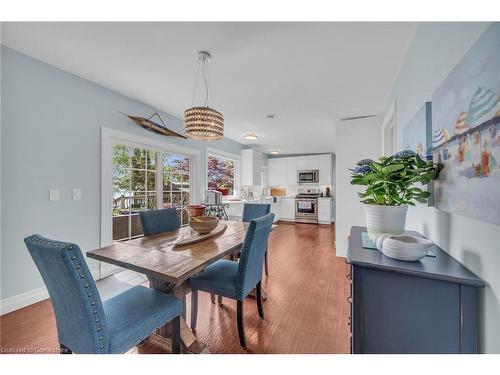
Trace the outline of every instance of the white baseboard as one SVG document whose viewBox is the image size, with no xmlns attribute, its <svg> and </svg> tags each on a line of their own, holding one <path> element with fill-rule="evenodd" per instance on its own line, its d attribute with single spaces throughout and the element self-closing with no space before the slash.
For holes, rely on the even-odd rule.
<svg viewBox="0 0 500 375">
<path fill-rule="evenodd" d="M 2 315 L 35 303 L 43 300 L 49 298 L 47 288 L 43 287 L 3 299 L 0 302 L 0 315 Z"/>
<path fill-rule="evenodd" d="M 0 315 L 3 315 L 41 301 L 49 298 L 48 290 L 44 287 L 36 289 L 26 292 L 10 297 L 0 300 Z M 99 275 L 99 271 L 94 269 L 91 273 L 95 280 L 97 280 Z"/>
</svg>

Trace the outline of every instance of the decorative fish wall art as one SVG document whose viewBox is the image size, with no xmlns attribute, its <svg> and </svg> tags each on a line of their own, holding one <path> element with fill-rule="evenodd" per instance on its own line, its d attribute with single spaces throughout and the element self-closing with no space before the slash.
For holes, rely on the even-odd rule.
<svg viewBox="0 0 500 375">
<path fill-rule="evenodd" d="M 158 113 L 154 113 L 153 115 L 148 118 L 145 118 L 137 116 L 133 116 L 125 114 L 121 112 L 120 113 L 124 115 L 130 119 L 135 123 L 145 129 L 162 135 L 167 136 L 179 137 L 184 139 L 188 139 L 185 136 L 168 129 Z M 157 116 L 161 123 L 161 125 L 151 120 L 155 116 Z"/>
</svg>

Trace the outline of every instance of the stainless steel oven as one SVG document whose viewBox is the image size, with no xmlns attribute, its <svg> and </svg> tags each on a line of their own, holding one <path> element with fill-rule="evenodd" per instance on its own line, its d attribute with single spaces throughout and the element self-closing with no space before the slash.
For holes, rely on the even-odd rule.
<svg viewBox="0 0 500 375">
<path fill-rule="evenodd" d="M 302 184 L 303 183 L 318 183 L 319 181 L 319 170 L 299 170 L 297 173 L 297 182 Z"/>
<path fill-rule="evenodd" d="M 295 198 L 295 222 L 300 223 L 307 223 L 318 224 L 318 198 L 319 194 L 318 189 L 299 189 L 299 194 Z"/>
</svg>

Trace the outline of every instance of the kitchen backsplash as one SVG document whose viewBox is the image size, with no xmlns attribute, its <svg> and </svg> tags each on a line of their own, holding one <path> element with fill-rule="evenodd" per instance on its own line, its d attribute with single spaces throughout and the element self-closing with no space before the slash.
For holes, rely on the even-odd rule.
<svg viewBox="0 0 500 375">
<path fill-rule="evenodd" d="M 255 198 L 261 197 L 262 195 L 266 196 L 270 196 L 270 188 L 252 187 L 244 187 L 241 196 L 243 199 L 251 195 Z M 334 196 L 334 188 L 330 185 L 318 185 L 303 185 L 308 187 L 319 188 L 321 193 L 325 194 L 327 186 L 331 191 L 331 195 Z M 298 194 L 298 189 L 301 187 L 295 186 L 291 187 L 284 187 L 286 190 L 286 196 L 294 196 Z"/>
</svg>

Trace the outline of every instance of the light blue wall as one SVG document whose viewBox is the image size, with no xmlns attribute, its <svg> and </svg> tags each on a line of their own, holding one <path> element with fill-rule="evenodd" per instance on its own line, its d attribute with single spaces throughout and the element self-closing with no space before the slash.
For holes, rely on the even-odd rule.
<svg viewBox="0 0 500 375">
<path fill-rule="evenodd" d="M 42 287 L 43 283 L 23 243 L 23 237 L 33 233 L 38 233 L 54 238 L 79 243 L 83 251 L 99 248 L 100 238 L 100 130 L 101 126 L 162 140 L 201 151 L 198 163 L 198 180 L 202 190 L 205 184 L 206 143 L 176 138 L 168 138 L 143 130 L 118 112 L 147 116 L 154 113 L 156 109 L 46 64 L 6 47 L 2 46 L 2 75 L 1 100 L 2 110 L 1 179 L 2 183 L 1 294 L 2 299 Z M 227 139 L 207 144 L 211 147 L 239 155 L 243 146 Z M 183 133 L 182 120 L 164 113 L 160 113 L 167 125 L 173 130 Z M 61 200 L 57 202 L 48 202 L 48 191 L 52 187 L 60 190 Z M 72 188 L 82 188 L 84 198 L 80 201 L 71 201 Z M 97 264 L 91 260 L 91 268 L 95 269 Z"/>
<path fill-rule="evenodd" d="M 487 287 L 481 291 L 479 323 L 480 328 L 479 345 L 480 352 L 500 353 L 500 227 L 466 217 L 426 207 L 410 207 L 407 220 L 407 227 L 422 232 L 487 282 Z M 387 105 L 394 99 L 396 100 L 397 135 L 398 145 L 401 145 L 401 128 L 410 120 L 426 101 L 430 101 L 433 92 L 441 83 L 489 25 L 489 23 L 421 23 L 418 27 L 413 41 L 409 48 L 402 68 L 394 85 L 391 97 Z"/>
</svg>

